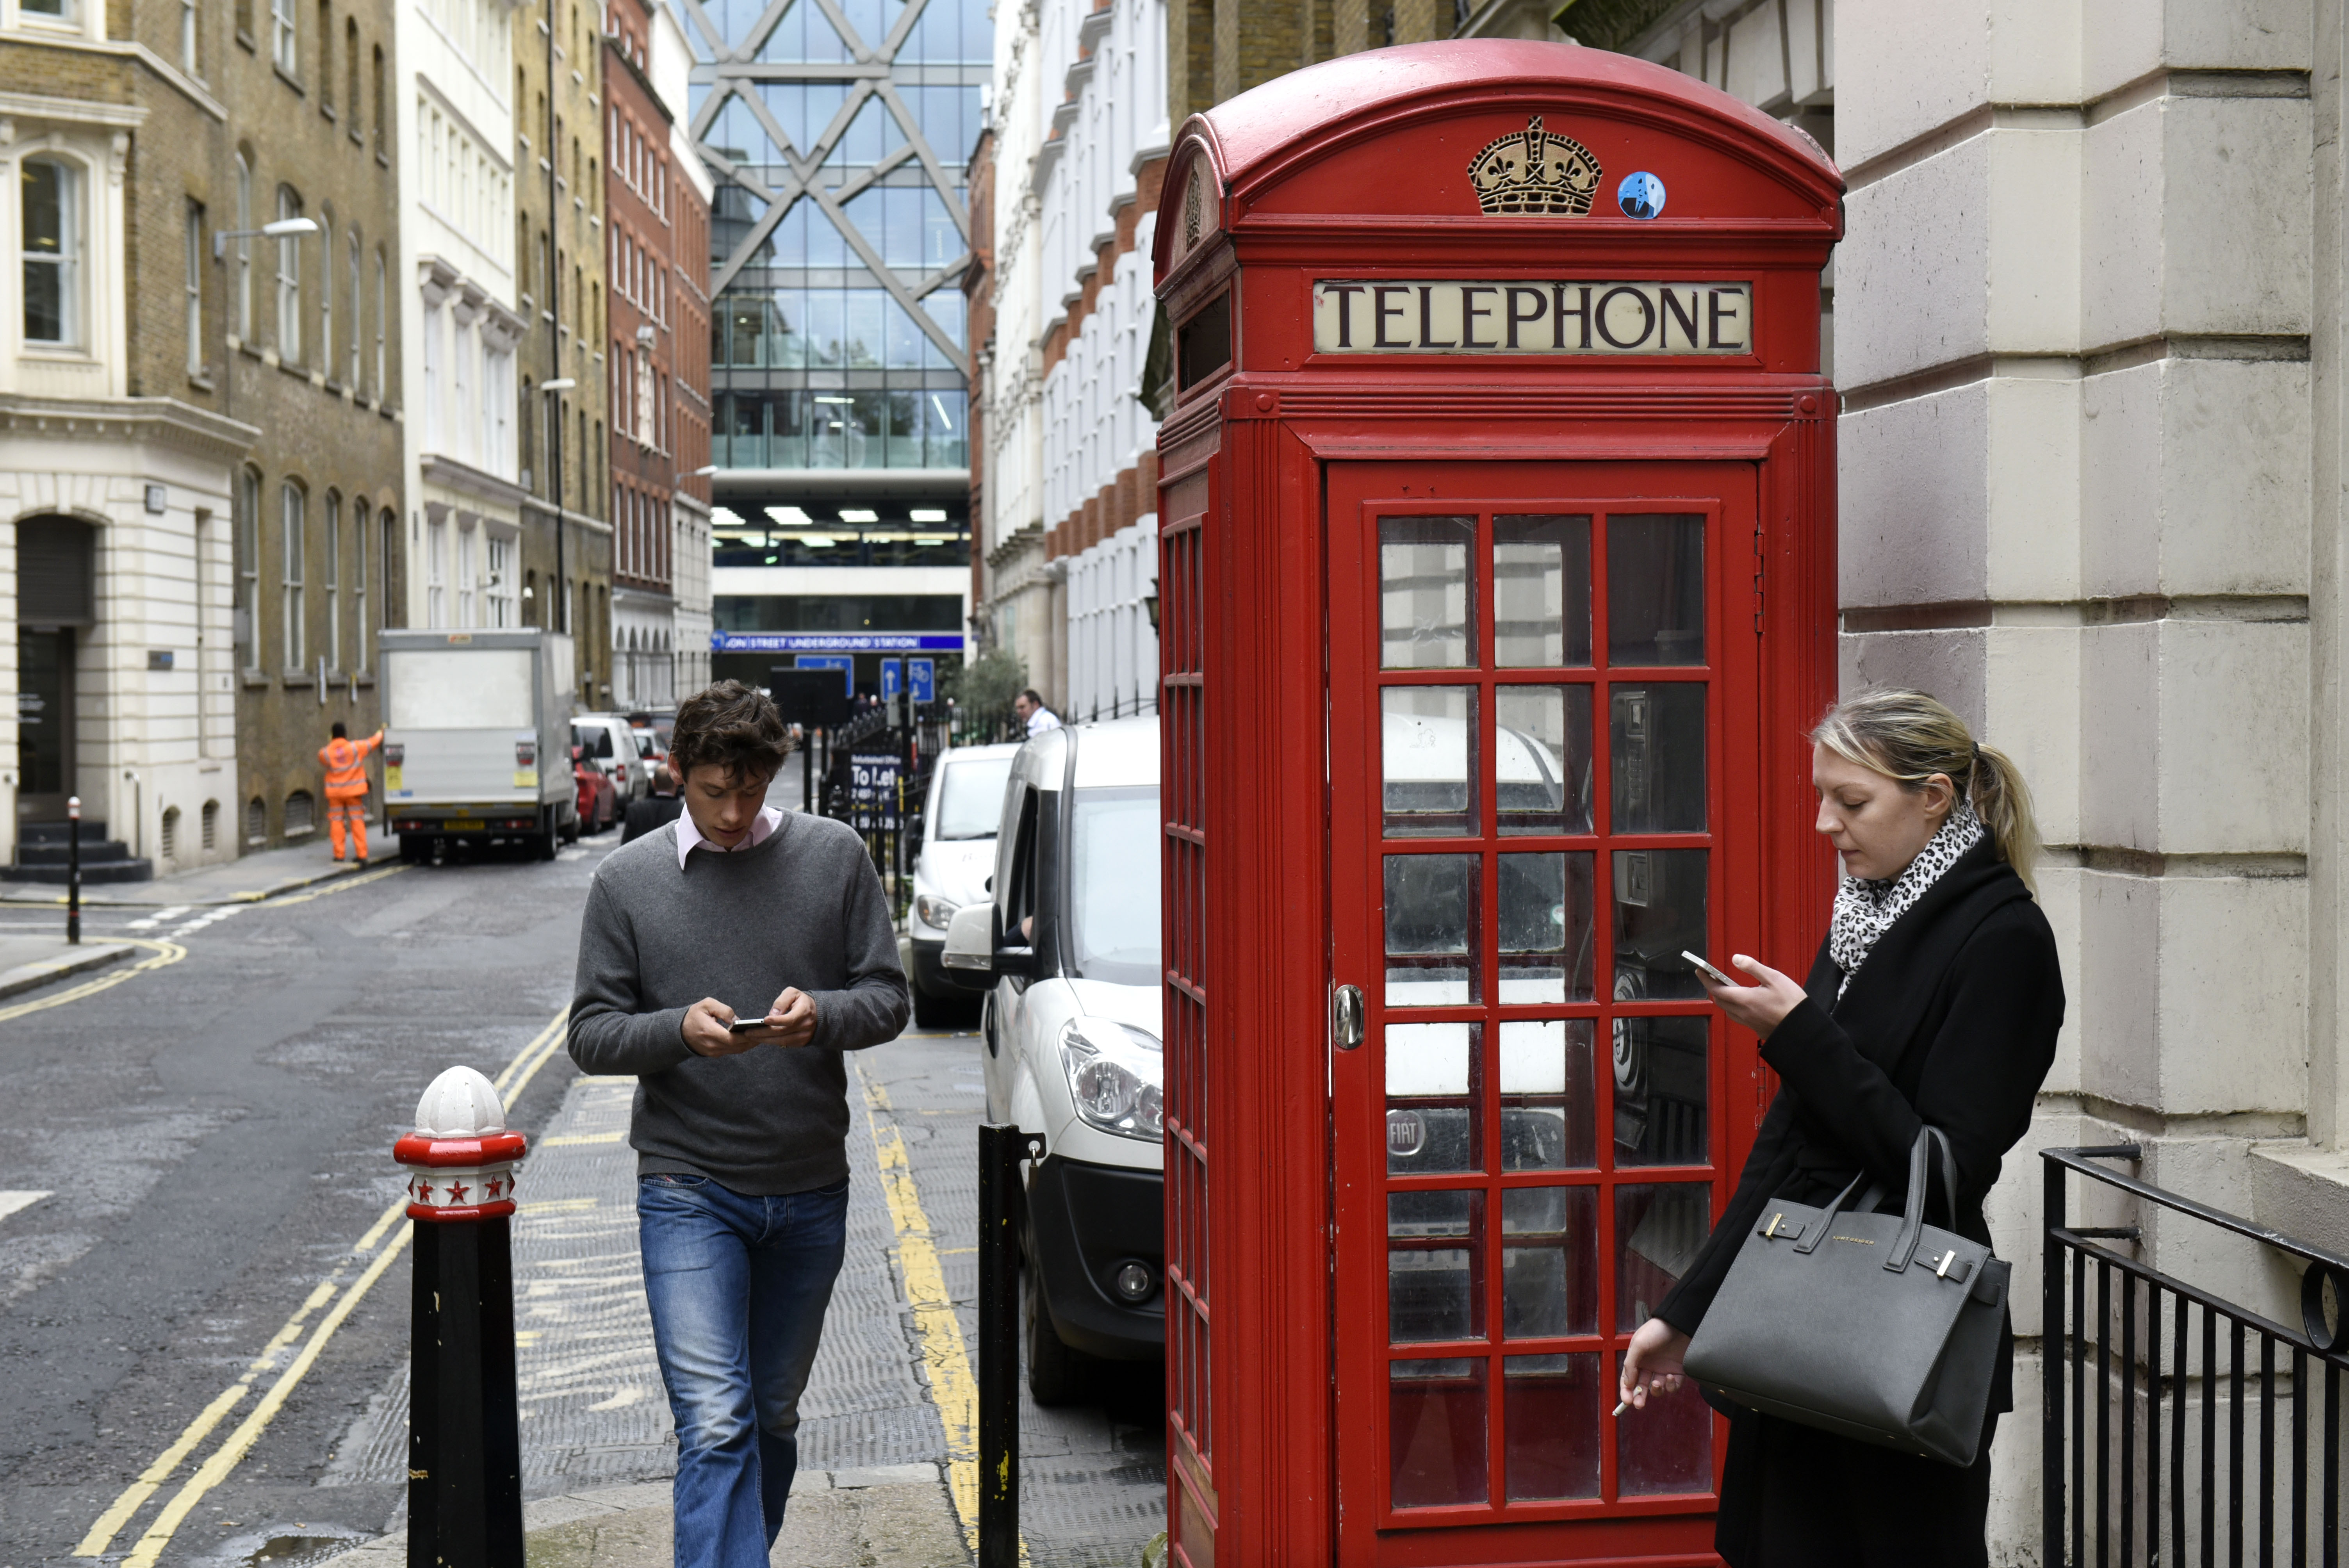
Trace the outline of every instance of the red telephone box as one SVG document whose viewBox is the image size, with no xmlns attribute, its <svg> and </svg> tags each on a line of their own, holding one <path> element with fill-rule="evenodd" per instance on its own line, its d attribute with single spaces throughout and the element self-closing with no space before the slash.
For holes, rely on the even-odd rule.
<svg viewBox="0 0 2349 1568">
<path fill-rule="evenodd" d="M 1158 293 L 1173 322 L 1178 401 L 1160 431 L 1170 1535 L 1186 1564 L 1708 1563 L 1723 1428 L 1692 1393 L 1610 1420 L 1619 1357 L 1723 1206 L 1771 1088 L 1752 1041 L 1713 1015 L 1682 954 L 1755 953 L 1800 967 L 1820 937 L 1833 866 L 1809 830 L 1807 726 L 1835 692 L 1833 390 L 1819 373 L 1819 273 L 1840 230 L 1840 176 L 1810 139 L 1692 78 L 1621 56 L 1558 45 L 1478 40 L 1374 50 L 1291 74 L 1189 120 L 1172 158 L 1155 230 Z"/>
</svg>

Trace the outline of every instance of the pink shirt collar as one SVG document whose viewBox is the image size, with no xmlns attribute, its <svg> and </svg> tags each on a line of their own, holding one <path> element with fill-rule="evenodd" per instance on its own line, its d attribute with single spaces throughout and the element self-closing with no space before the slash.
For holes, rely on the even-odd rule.
<svg viewBox="0 0 2349 1568">
<path fill-rule="evenodd" d="M 746 839 L 730 851 L 701 836 L 688 809 L 681 810 L 676 820 L 680 870 L 684 869 L 688 854 L 697 847 L 707 847 L 714 852 L 737 852 L 757 846 L 773 834 L 781 824 L 783 814 L 780 809 L 766 806 L 760 811 Z"/>
</svg>

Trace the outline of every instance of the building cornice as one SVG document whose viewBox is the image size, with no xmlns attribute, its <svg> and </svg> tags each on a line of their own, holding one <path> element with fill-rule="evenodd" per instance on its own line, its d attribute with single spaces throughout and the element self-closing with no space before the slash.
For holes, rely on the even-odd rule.
<svg viewBox="0 0 2349 1568">
<path fill-rule="evenodd" d="M 488 501 L 517 508 L 527 502 L 528 495 L 518 485 L 443 454 L 425 453 L 419 459 L 419 474 L 425 481 L 468 493 Z"/>
<path fill-rule="evenodd" d="M 558 520 L 579 527 L 590 532 L 608 536 L 614 531 L 606 521 L 564 509 L 558 509 L 534 495 L 523 493 L 521 501 L 522 511 L 538 521 L 551 523 Z"/>
<path fill-rule="evenodd" d="M 5 42 L 136 60 L 216 120 L 226 121 L 227 109 L 203 85 L 171 63 L 144 43 L 126 40 L 98 40 L 77 36 L 46 35 L 21 29 L 10 33 Z M 42 102 L 83 104 L 88 100 L 43 99 Z M 143 118 L 147 111 L 142 105 L 134 110 Z M 104 106 L 119 110 L 128 106 Z M 0 95 L 10 98 L 28 95 Z"/>
<path fill-rule="evenodd" d="M 0 393 L 0 433 L 21 437 L 138 442 L 164 445 L 215 460 L 230 463 L 248 451 L 261 434 L 260 428 L 171 398 L 146 397 L 100 398 L 47 397 Z"/>
</svg>

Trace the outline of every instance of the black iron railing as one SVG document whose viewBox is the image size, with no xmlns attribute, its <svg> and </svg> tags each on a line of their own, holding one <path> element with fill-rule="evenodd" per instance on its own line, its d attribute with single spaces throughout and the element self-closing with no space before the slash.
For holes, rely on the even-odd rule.
<svg viewBox="0 0 2349 1568">
<path fill-rule="evenodd" d="M 2098 1161 L 2139 1160 L 2137 1144 L 2044 1150 L 2044 1562 L 2045 1568 L 2175 1563 L 2338 1568 L 2341 1560 L 2342 1372 L 2349 1367 L 2349 1259 L 2109 1169 Z M 2300 1326 L 2292 1326 L 2157 1269 L 2119 1249 L 2143 1241 L 2139 1225 L 2074 1225 L 2067 1221 L 2067 1171 L 2153 1207 L 2259 1244 L 2302 1270 Z M 2279 1449 L 2279 1419 L 2290 1426 Z"/>
</svg>

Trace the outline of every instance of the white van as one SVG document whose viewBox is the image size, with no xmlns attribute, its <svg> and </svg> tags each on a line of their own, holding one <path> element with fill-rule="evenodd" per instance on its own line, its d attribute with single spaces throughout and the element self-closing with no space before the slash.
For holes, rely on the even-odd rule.
<svg viewBox="0 0 2349 1568">
<path fill-rule="evenodd" d="M 989 1118 L 1043 1136 L 1047 1152 L 1030 1177 L 1024 1235 L 1025 1328 L 1031 1394 L 1039 1404 L 1065 1403 L 1082 1395 L 1085 1357 L 1141 1361 L 1164 1356 L 1160 883 L 1159 728 L 1155 717 L 1054 728 L 1019 748 L 1003 797 L 990 903 L 968 905 L 951 921 L 944 962 L 959 981 L 989 985 L 984 1073 Z"/>
<path fill-rule="evenodd" d="M 995 869 L 996 838 L 1017 743 L 949 748 L 938 756 L 924 804 L 920 843 L 912 875 L 914 896 L 906 929 L 915 1022 L 926 1029 L 958 1022 L 974 998 L 970 991 L 949 979 L 939 965 L 948 925 L 958 908 L 988 901 L 988 882 Z"/>
</svg>

